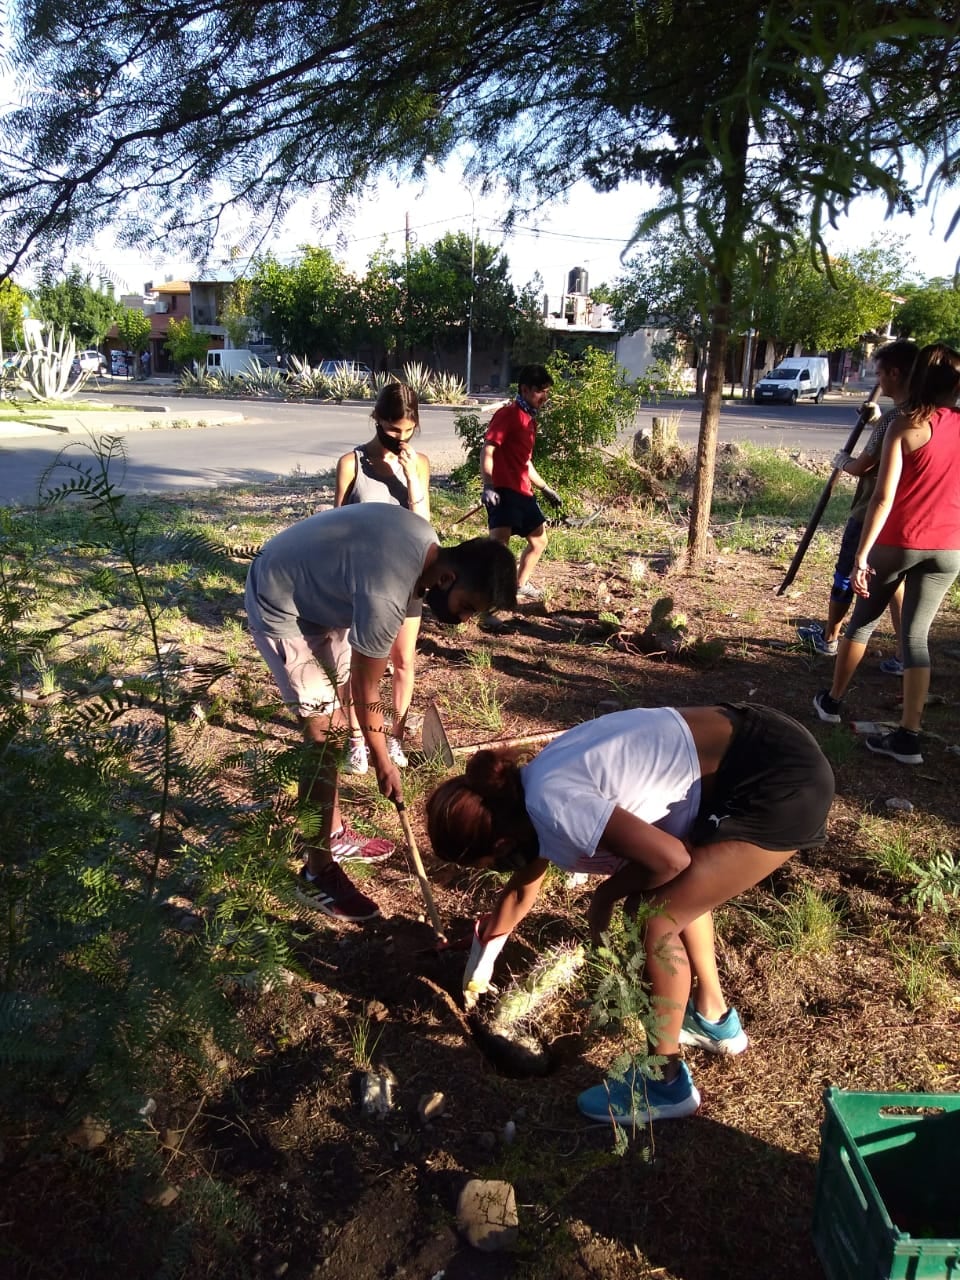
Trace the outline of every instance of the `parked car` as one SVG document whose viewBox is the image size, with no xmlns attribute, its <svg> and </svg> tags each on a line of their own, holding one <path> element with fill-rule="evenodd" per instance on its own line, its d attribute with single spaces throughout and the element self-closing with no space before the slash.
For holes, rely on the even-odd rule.
<svg viewBox="0 0 960 1280">
<path fill-rule="evenodd" d="M 99 375 L 107 373 L 107 363 L 105 358 L 99 350 L 93 349 L 87 349 L 77 353 L 73 362 L 72 371 L 74 376 L 81 372 L 89 374 Z"/>
<path fill-rule="evenodd" d="M 319 364 L 318 368 L 321 373 L 329 377 L 340 376 L 349 376 L 359 381 L 372 382 L 372 371 L 369 366 L 361 362 L 343 359 L 341 360 L 322 360 Z"/>
<path fill-rule="evenodd" d="M 754 402 L 759 403 L 765 401 L 777 401 L 796 404 L 799 399 L 810 399 L 819 404 L 830 384 L 829 363 L 827 357 L 788 357 L 777 367 L 763 376 L 757 383 L 754 390 Z"/>
</svg>

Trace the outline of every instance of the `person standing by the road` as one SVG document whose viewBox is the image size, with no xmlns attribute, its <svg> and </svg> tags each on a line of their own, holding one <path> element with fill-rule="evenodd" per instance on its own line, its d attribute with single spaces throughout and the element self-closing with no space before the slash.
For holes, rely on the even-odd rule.
<svg viewBox="0 0 960 1280">
<path fill-rule="evenodd" d="M 820 720 L 839 724 L 843 700 L 873 631 L 899 584 L 904 583 L 902 634 L 904 670 L 901 723 L 895 731 L 866 737 L 867 748 L 906 764 L 922 764 L 919 733 L 930 680 L 929 629 L 942 600 L 960 572 L 960 411 L 955 407 L 960 389 L 960 353 L 938 342 L 920 350 L 909 382 L 907 408 L 888 430 L 884 443 L 876 488 L 867 511 L 855 559 L 853 588 L 858 597 L 849 627 L 840 642 L 830 690 L 821 690 L 812 702 Z"/>
<path fill-rule="evenodd" d="M 413 450 L 412 437 L 420 430 L 418 398 L 413 388 L 395 381 L 382 388 L 373 408 L 374 438 L 338 459 L 334 506 L 374 502 L 402 506 L 430 522 L 429 486 L 430 468 L 428 457 Z M 420 599 L 413 599 L 390 653 L 392 668 L 392 727 L 387 739 L 388 756 L 401 768 L 408 764 L 403 748 L 406 719 L 414 688 L 416 643 L 419 631 L 422 606 Z M 353 773 L 364 774 L 368 768 L 368 753 L 354 708 L 348 701 L 347 707 L 351 728 L 349 767 Z"/>
<path fill-rule="evenodd" d="M 311 834 L 300 839 L 305 865 L 299 873 L 297 896 L 310 908 L 341 920 L 363 922 L 380 915 L 377 905 L 351 882 L 338 863 L 353 861 L 376 863 L 391 855 L 394 846 L 385 840 L 365 840 L 341 819 L 337 778 L 348 724 L 339 697 L 347 680 L 382 795 L 395 802 L 402 801 L 401 776 L 387 750 L 378 689 L 389 655 L 413 599 L 423 598 L 441 623 L 455 624 L 489 608 L 513 608 L 516 600 L 516 562 L 507 548 L 489 538 L 477 538 L 448 549 L 439 547 L 435 531 L 424 519 L 396 505 L 372 503 L 325 511 L 294 524 L 267 542 L 250 566 L 244 601 L 252 636 L 286 704 L 298 715 L 307 749 L 298 798 L 312 815 Z"/>
<path fill-rule="evenodd" d="M 481 461 L 483 487 L 482 500 L 487 509 L 490 536 L 506 546 L 515 533 L 528 541 L 519 561 L 517 597 L 522 600 L 540 600 L 543 594 L 529 580 L 547 545 L 544 514 L 533 495 L 536 487 L 556 509 L 561 505 L 560 497 L 540 476 L 532 460 L 536 434 L 537 415 L 547 402 L 553 379 L 542 365 L 526 365 L 517 372 L 518 394 L 513 402 L 500 408 L 493 416 L 486 431 Z"/>
<path fill-rule="evenodd" d="M 881 347 L 875 358 L 875 367 L 881 393 L 894 401 L 894 408 L 881 417 L 876 406 L 877 421 L 865 447 L 855 460 L 842 451 L 833 458 L 833 467 L 858 478 L 849 517 L 844 528 L 835 568 L 826 624 L 814 623 L 797 628 L 798 637 L 823 656 L 836 656 L 841 626 L 854 597 L 851 579 L 865 516 L 876 485 L 883 440 L 888 428 L 901 414 L 906 397 L 910 374 L 920 348 L 910 340 L 899 340 Z M 890 613 L 897 646 L 896 655 L 881 662 L 880 670 L 888 674 L 902 675 L 901 633 L 902 583 L 890 600 Z"/>
</svg>

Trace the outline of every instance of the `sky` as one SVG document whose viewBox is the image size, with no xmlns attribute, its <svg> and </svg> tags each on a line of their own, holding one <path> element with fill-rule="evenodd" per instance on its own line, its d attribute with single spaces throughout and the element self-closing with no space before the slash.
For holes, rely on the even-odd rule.
<svg viewBox="0 0 960 1280">
<path fill-rule="evenodd" d="M 362 274 L 370 255 L 383 243 L 398 256 L 402 254 L 408 222 L 412 243 L 431 243 L 448 231 L 470 232 L 474 219 L 479 240 L 502 247 L 508 257 L 514 284 L 520 289 L 538 272 L 549 296 L 556 297 L 565 290 L 568 272 L 576 266 L 587 270 L 590 287 L 613 282 L 622 270 L 620 257 L 641 215 L 656 204 L 656 191 L 640 183 L 626 184 L 613 193 L 596 193 L 583 182 L 574 187 L 565 201 L 555 202 L 521 219 L 509 236 L 501 229 L 508 202 L 503 194 L 482 195 L 477 187 L 472 192 L 456 167 L 432 170 L 426 184 L 397 184 L 382 178 L 361 201 L 354 215 L 332 230 L 319 226 L 314 203 L 302 200 L 285 224 L 263 244 L 282 260 L 294 260 L 302 243 L 326 245 L 349 269 Z M 916 279 L 953 275 L 960 253 L 960 228 L 945 245 L 943 238 L 960 194 L 941 200 L 939 209 L 885 219 L 883 200 L 862 198 L 853 205 L 853 213 L 826 235 L 831 251 L 851 251 L 868 243 L 876 234 L 904 236 Z M 192 265 L 164 252 L 160 245 L 141 252 L 119 249 L 108 231 L 89 247 L 71 257 L 96 276 L 103 272 L 114 281 L 117 292 L 140 292 L 146 282 L 188 276 Z M 231 242 L 228 230 L 209 263 L 227 260 Z"/>
</svg>

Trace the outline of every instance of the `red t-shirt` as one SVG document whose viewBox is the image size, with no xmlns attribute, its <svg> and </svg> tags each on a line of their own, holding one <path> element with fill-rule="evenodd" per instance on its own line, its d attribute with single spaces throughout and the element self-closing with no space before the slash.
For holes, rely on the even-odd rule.
<svg viewBox="0 0 960 1280">
<path fill-rule="evenodd" d="M 494 487 L 512 489 L 529 496 L 534 493 L 527 469 L 533 453 L 536 434 L 536 419 L 514 402 L 497 410 L 492 418 L 485 435 L 485 443 L 494 445 L 492 483 Z"/>
<path fill-rule="evenodd" d="M 902 471 L 890 513 L 877 539 L 879 545 L 925 550 L 960 550 L 960 410 L 941 407 L 930 417 L 931 437 L 926 444 L 903 457 Z"/>
</svg>

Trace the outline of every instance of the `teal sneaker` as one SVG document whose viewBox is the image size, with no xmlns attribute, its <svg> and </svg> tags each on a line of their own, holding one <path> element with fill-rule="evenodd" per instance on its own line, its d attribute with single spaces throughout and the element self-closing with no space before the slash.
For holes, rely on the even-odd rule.
<svg viewBox="0 0 960 1280">
<path fill-rule="evenodd" d="M 680 1118 L 694 1114 L 699 1108 L 701 1099 L 686 1064 L 681 1062 L 679 1074 L 668 1084 L 661 1080 L 651 1079 L 639 1072 L 631 1073 L 622 1081 L 610 1079 L 581 1093 L 577 1100 L 578 1108 L 588 1119 L 597 1123 L 608 1124 L 612 1121 L 621 1126 L 644 1125 L 653 1120 Z"/>
<path fill-rule="evenodd" d="M 702 1048 L 717 1054 L 734 1055 L 741 1053 L 748 1047 L 749 1041 L 743 1029 L 736 1009 L 731 1007 L 718 1022 L 711 1022 L 698 1013 L 691 1000 L 687 1006 L 679 1038 L 681 1045 Z"/>
</svg>

